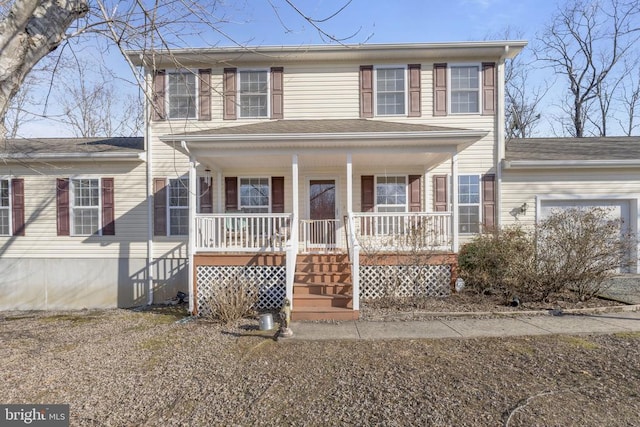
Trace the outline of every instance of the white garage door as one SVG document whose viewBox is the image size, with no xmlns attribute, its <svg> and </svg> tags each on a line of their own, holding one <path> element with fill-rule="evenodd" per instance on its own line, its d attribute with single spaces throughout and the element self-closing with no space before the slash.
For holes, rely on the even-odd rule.
<svg viewBox="0 0 640 427">
<path fill-rule="evenodd" d="M 627 232 L 630 222 L 630 205 L 629 200 L 607 200 L 603 199 L 585 200 L 542 200 L 540 216 L 541 219 L 547 218 L 551 214 L 553 210 L 573 208 L 583 208 L 600 207 L 607 210 L 611 219 L 622 219 L 623 228 L 622 232 Z"/>
</svg>

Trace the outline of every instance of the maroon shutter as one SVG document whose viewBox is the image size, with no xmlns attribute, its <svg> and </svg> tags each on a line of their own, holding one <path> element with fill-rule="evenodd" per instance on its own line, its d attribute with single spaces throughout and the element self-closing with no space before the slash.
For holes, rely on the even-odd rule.
<svg viewBox="0 0 640 427">
<path fill-rule="evenodd" d="M 409 212 L 421 212 L 421 175 L 409 175 Z"/>
<path fill-rule="evenodd" d="M 237 72 L 236 68 L 224 68 L 223 85 L 223 93 L 224 103 L 223 120 L 237 120 L 237 104 L 236 99 L 237 95 L 236 90 L 236 76 Z"/>
<path fill-rule="evenodd" d="M 166 178 L 154 178 L 154 236 L 167 236 L 167 197 Z"/>
<path fill-rule="evenodd" d="M 408 116 L 413 117 L 421 117 L 421 64 L 409 64 L 408 68 L 409 70 L 409 107 Z"/>
<path fill-rule="evenodd" d="M 433 69 L 434 102 L 433 109 L 433 116 L 442 116 L 447 115 L 447 63 L 441 64 L 434 64 Z"/>
<path fill-rule="evenodd" d="M 153 110 L 152 115 L 153 120 L 165 120 L 166 117 L 165 112 L 165 86 L 166 74 L 164 70 L 159 70 L 154 73 L 153 78 L 153 83 L 152 106 Z"/>
<path fill-rule="evenodd" d="M 284 177 L 271 177 L 271 184 L 272 186 L 271 191 L 271 195 L 272 213 L 284 213 L 285 194 L 284 185 Z"/>
<path fill-rule="evenodd" d="M 373 65 L 360 66 L 360 118 L 369 118 L 373 117 L 373 101 Z"/>
<path fill-rule="evenodd" d="M 283 67 L 271 67 L 271 119 L 283 119 Z"/>
<path fill-rule="evenodd" d="M 448 176 L 446 175 L 433 175 L 433 194 L 434 212 L 448 212 L 448 192 L 447 188 Z"/>
<path fill-rule="evenodd" d="M 490 230 L 496 227 L 495 196 L 495 174 L 487 174 L 482 177 L 482 193 L 483 201 L 482 199 L 483 213 L 483 224 L 486 229 Z"/>
<path fill-rule="evenodd" d="M 69 205 L 69 180 L 60 178 L 56 182 L 56 198 L 57 220 L 57 236 L 70 236 Z"/>
<path fill-rule="evenodd" d="M 115 235 L 115 214 L 114 191 L 114 178 L 102 178 L 102 235 Z"/>
<path fill-rule="evenodd" d="M 361 176 L 361 212 L 373 212 L 375 203 L 374 196 L 374 176 Z"/>
<path fill-rule="evenodd" d="M 207 177 L 199 177 L 199 187 L 200 191 L 199 196 L 199 202 L 200 208 L 199 213 L 213 213 L 213 207 L 212 190 Z"/>
<path fill-rule="evenodd" d="M 495 63 L 482 63 L 483 79 L 483 105 L 482 114 L 487 115 L 494 115 L 496 112 L 496 72 Z"/>
<path fill-rule="evenodd" d="M 211 76 L 211 69 L 200 69 L 199 72 L 200 85 L 199 86 L 199 109 L 198 120 L 205 121 L 211 120 L 211 90 L 210 86 Z"/>
<path fill-rule="evenodd" d="M 13 236 L 25 236 L 25 223 L 24 200 L 24 179 L 11 179 L 12 203 L 11 201 L 12 206 Z"/>
<path fill-rule="evenodd" d="M 225 211 L 228 212 L 233 211 L 237 211 L 238 207 L 238 177 L 225 177 Z"/>
</svg>

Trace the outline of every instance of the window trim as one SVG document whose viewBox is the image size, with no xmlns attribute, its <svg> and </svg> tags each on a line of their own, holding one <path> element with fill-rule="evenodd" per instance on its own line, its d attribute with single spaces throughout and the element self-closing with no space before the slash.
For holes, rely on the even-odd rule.
<svg viewBox="0 0 640 427">
<path fill-rule="evenodd" d="M 378 178 L 381 177 L 385 178 L 394 177 L 404 177 L 405 181 L 405 198 L 404 211 L 401 212 L 408 213 L 409 211 L 409 174 L 398 174 L 388 173 L 386 174 L 380 174 L 374 175 L 374 212 L 387 213 L 394 213 L 392 212 L 379 212 L 379 206 L 383 207 L 387 207 L 402 206 L 399 204 L 394 205 L 382 204 L 378 204 Z"/>
<path fill-rule="evenodd" d="M 408 68 L 408 64 L 386 64 L 382 65 L 373 65 L 373 101 L 374 117 L 408 117 L 408 101 L 409 103 L 408 94 L 409 96 Z M 378 87 L 377 83 L 378 71 L 380 69 L 402 69 L 404 76 L 404 86 L 403 90 L 404 94 L 404 112 L 399 114 L 382 114 L 378 112 Z"/>
<path fill-rule="evenodd" d="M 0 209 L 8 211 L 8 234 L 4 234 L 0 233 L 0 236 L 4 237 L 13 236 L 13 203 L 12 196 L 13 198 L 12 189 L 12 180 L 8 177 L 4 177 L 0 176 L 0 181 L 6 181 L 8 188 L 8 206 L 4 207 L 0 205 Z"/>
<path fill-rule="evenodd" d="M 469 174 L 457 174 L 457 193 L 458 201 L 457 199 L 458 211 L 456 214 L 458 215 L 458 233 L 461 235 L 471 235 L 476 234 L 482 231 L 483 218 L 482 211 L 483 200 L 482 187 L 482 174 L 474 173 Z M 478 177 L 478 203 L 460 203 L 460 196 L 461 194 L 460 189 L 460 177 Z M 460 207 L 472 207 L 477 205 L 478 209 L 478 231 L 460 232 Z"/>
<path fill-rule="evenodd" d="M 245 176 L 237 176 L 237 206 L 239 211 L 244 212 L 243 208 L 254 208 L 257 206 L 243 206 L 241 202 L 241 188 L 243 179 L 267 179 L 268 189 L 267 195 L 268 199 L 267 212 L 263 213 L 272 213 L 272 187 L 271 176 L 266 176 L 249 175 Z M 265 206 L 260 206 L 258 207 L 262 208 Z"/>
<path fill-rule="evenodd" d="M 189 222 L 189 198 L 187 195 L 187 202 L 186 206 L 171 206 L 171 181 L 177 180 L 181 180 L 186 182 L 187 194 L 189 191 L 189 180 L 188 176 L 184 176 L 172 177 L 167 177 L 165 186 L 166 190 L 166 237 L 181 237 L 188 236 L 188 226 L 186 234 L 171 234 L 171 213 L 172 209 L 177 210 L 177 209 L 182 210 L 186 209 L 187 213 L 188 220 Z"/>
<path fill-rule="evenodd" d="M 102 200 L 103 196 L 102 185 L 102 177 L 79 175 L 77 176 L 69 176 L 69 236 L 102 236 L 102 232 L 103 228 L 102 223 L 102 207 L 103 205 Z M 76 225 L 74 212 L 76 208 L 81 208 L 76 206 L 75 181 L 80 180 L 98 180 L 98 206 L 82 207 L 83 208 L 90 208 L 98 210 L 97 226 L 97 231 L 90 234 L 80 234 L 76 233 L 75 225 Z"/>
<path fill-rule="evenodd" d="M 165 90 L 165 115 L 167 120 L 198 120 L 200 112 L 199 109 L 200 85 L 199 71 L 190 68 L 180 69 L 175 69 L 169 69 L 165 70 L 166 87 Z M 193 75 L 195 80 L 194 97 L 194 113 L 193 117 L 172 117 L 170 105 L 171 101 L 171 95 L 170 91 L 171 83 L 171 75 L 176 75 L 179 74 L 188 74 Z"/>
<path fill-rule="evenodd" d="M 472 62 L 465 62 L 463 63 L 451 63 L 447 64 L 447 110 L 449 115 L 481 115 L 483 102 L 482 95 L 482 76 L 482 63 Z M 477 90 L 478 96 L 478 109 L 474 112 L 452 112 L 453 99 L 452 95 L 453 91 L 452 85 L 451 70 L 453 68 L 461 68 L 464 67 L 476 67 L 478 70 L 478 86 Z"/>
<path fill-rule="evenodd" d="M 236 83 L 236 96 L 237 102 L 236 113 L 238 119 L 270 119 L 271 115 L 271 72 L 270 68 L 238 68 L 236 71 L 237 82 Z M 242 116 L 242 98 L 241 96 L 242 74 L 248 72 L 266 72 L 266 82 L 267 86 L 266 93 L 266 100 L 267 104 L 266 113 L 264 116 Z"/>
</svg>

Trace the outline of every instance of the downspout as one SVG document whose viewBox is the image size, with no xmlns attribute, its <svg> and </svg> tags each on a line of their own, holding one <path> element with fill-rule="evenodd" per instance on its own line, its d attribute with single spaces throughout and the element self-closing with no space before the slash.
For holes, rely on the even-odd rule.
<svg viewBox="0 0 640 427">
<path fill-rule="evenodd" d="M 154 233 L 153 220 L 153 197 L 152 146 L 151 142 L 150 117 L 151 111 L 148 99 L 150 99 L 147 95 L 145 105 L 145 124 L 144 122 L 145 132 L 144 139 L 146 155 L 146 182 L 147 218 L 147 270 L 148 296 L 147 305 L 152 305 L 154 298 L 154 276 L 153 269 L 155 261 L 153 254 L 154 249 L 153 242 Z M 151 74 L 147 73 L 145 91 L 148 91 L 151 77 Z"/>
<path fill-rule="evenodd" d="M 505 155 L 505 89 L 504 74 L 505 59 L 509 52 L 508 44 L 504 49 L 504 53 L 500 58 L 497 65 L 497 107 L 494 133 L 495 131 L 497 146 L 495 163 L 496 187 L 495 191 L 496 205 L 495 222 L 496 228 L 500 228 L 502 223 L 501 219 L 502 207 L 502 161 Z"/>
</svg>

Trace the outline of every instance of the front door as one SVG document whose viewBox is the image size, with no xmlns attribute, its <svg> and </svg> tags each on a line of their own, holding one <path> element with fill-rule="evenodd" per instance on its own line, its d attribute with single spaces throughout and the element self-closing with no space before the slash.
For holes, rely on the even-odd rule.
<svg viewBox="0 0 640 427">
<path fill-rule="evenodd" d="M 336 244 L 336 231 L 337 227 L 336 212 L 336 185 L 335 180 L 311 180 L 309 186 L 309 210 L 310 218 L 304 231 L 306 235 L 305 243 L 311 248 L 325 249 L 335 248 Z"/>
</svg>

